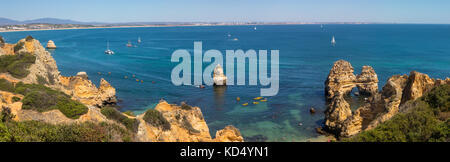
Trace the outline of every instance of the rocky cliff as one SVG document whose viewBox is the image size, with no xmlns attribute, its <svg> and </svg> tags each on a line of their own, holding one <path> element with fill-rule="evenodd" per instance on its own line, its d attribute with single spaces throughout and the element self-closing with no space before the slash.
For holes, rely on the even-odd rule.
<svg viewBox="0 0 450 162">
<path fill-rule="evenodd" d="M 187 105 L 180 106 L 172 104 L 169 104 L 165 101 L 160 101 L 160 103 L 153 109 L 161 113 L 163 118 L 167 120 L 170 128 L 166 129 L 162 127 L 156 126 L 154 124 L 150 123 L 145 120 L 145 113 L 141 115 L 137 116 L 137 118 L 140 122 L 140 123 L 137 135 L 137 139 L 140 141 L 149 141 L 172 142 L 243 142 L 243 138 L 240 134 L 239 130 L 231 126 L 224 127 L 225 129 L 217 131 L 215 139 L 212 139 L 210 134 L 209 129 L 204 119 L 200 108 L 196 107 L 187 106 Z"/>
<path fill-rule="evenodd" d="M 100 107 L 109 104 L 115 104 L 116 101 L 115 90 L 108 82 L 103 79 L 101 79 L 100 87 L 98 88 L 89 80 L 87 76 L 79 76 L 84 73 L 79 73 L 80 75 L 68 77 L 60 75 L 56 62 L 48 51 L 46 51 L 39 41 L 29 36 L 25 39 L 20 40 L 15 44 L 5 44 L 5 47 L 13 47 L 12 51 L 7 49 L 0 51 L 0 55 L 14 55 L 26 53 L 33 55 L 36 59 L 34 63 L 28 68 L 29 74 L 23 78 L 16 78 L 7 73 L 1 73 L 0 77 L 14 83 L 21 82 L 28 84 L 43 84 L 56 90 L 62 91 L 69 95 L 73 96 L 73 99 L 77 100 L 89 106 L 95 106 Z"/>
<path fill-rule="evenodd" d="M 27 70 L 29 70 L 28 75 L 22 78 L 18 78 L 14 77 L 7 72 L 0 73 L 0 78 L 13 85 L 15 85 L 20 82 L 27 84 L 40 84 L 57 91 L 60 91 L 68 95 L 74 100 L 78 101 L 88 107 L 87 113 L 84 114 L 75 119 L 67 117 L 60 110 L 56 109 L 43 112 L 39 112 L 34 110 L 22 109 L 24 96 L 20 94 L 0 90 L 0 113 L 6 108 L 9 109 L 14 117 L 13 120 L 18 121 L 28 121 L 33 120 L 53 124 L 68 124 L 88 122 L 100 123 L 101 122 L 116 124 L 121 127 L 126 128 L 124 124 L 117 120 L 111 119 L 104 115 L 101 108 L 110 105 L 114 105 L 117 101 L 115 88 L 102 78 L 98 87 L 89 80 L 88 75 L 84 72 L 80 72 L 75 76 L 61 76 L 55 61 L 49 52 L 46 51 L 39 42 L 31 37 L 21 40 L 16 44 L 12 44 L 2 43 L 0 47 L 0 56 L 5 55 L 17 55 L 25 53 L 35 56 L 36 60 Z M 153 141 L 174 142 L 172 141 L 195 142 L 201 141 L 212 142 L 242 142 L 243 138 L 238 129 L 232 126 L 227 126 L 224 130 L 219 130 L 216 134 L 216 138 L 212 139 L 207 125 L 204 119 L 200 108 L 184 105 L 178 106 L 162 101 L 156 106 L 155 110 L 160 113 L 163 119 L 170 125 L 170 129 L 163 129 L 153 122 L 144 120 L 145 113 L 136 117 L 123 114 L 126 118 L 137 119 L 139 122 L 138 130 L 135 134 L 134 141 Z"/>
<path fill-rule="evenodd" d="M 356 134 L 364 130 L 373 129 L 379 124 L 390 119 L 393 116 L 401 109 L 402 104 L 420 97 L 434 87 L 444 84 L 450 84 L 450 79 L 443 80 L 437 79 L 431 79 L 428 75 L 413 71 L 409 75 L 397 75 L 390 77 L 380 93 L 378 90 L 378 78 L 373 68 L 369 66 L 363 66 L 361 74 L 355 76 L 353 73 L 353 68 L 349 62 L 342 60 L 335 62 L 325 82 L 325 93 L 327 100 L 327 108 L 325 112 L 325 129 L 337 136 L 348 137 Z M 348 102 L 345 98 L 354 87 L 358 88 L 359 93 L 365 97 L 365 102 L 353 112 L 352 111 Z"/>
</svg>

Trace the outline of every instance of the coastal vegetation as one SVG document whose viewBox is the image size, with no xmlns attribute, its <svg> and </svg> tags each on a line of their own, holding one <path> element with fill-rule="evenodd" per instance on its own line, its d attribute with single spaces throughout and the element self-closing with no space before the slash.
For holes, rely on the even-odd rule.
<svg viewBox="0 0 450 162">
<path fill-rule="evenodd" d="M 19 53 L 21 54 L 11 55 L 6 55 L 0 56 L 0 73 L 3 73 L 7 72 L 16 78 L 23 78 L 25 77 L 30 73 L 28 69 L 31 65 L 35 63 L 36 57 L 33 55 L 29 53 Z"/>
<path fill-rule="evenodd" d="M 189 133 L 194 134 L 200 133 L 200 131 L 194 128 L 193 127 L 192 125 L 186 117 L 184 115 L 183 119 L 183 123 L 182 121 L 183 125 L 182 125 L 187 131 L 188 129 Z"/>
<path fill-rule="evenodd" d="M 170 130 L 171 126 L 170 124 L 164 116 L 159 111 L 152 109 L 150 109 L 146 111 L 144 117 L 143 116 L 144 121 L 145 121 L 149 124 L 153 125 L 153 126 L 162 128 L 164 130 Z"/>
<path fill-rule="evenodd" d="M 5 42 L 4 38 L 1 36 L 0 37 L 0 48 L 4 46 Z"/>
<path fill-rule="evenodd" d="M 135 117 L 135 114 L 131 111 L 127 110 L 129 111 L 122 112 L 125 114 L 129 116 Z"/>
<path fill-rule="evenodd" d="M 82 142 L 99 142 L 120 141 L 124 141 L 126 142 L 131 141 L 133 134 L 117 125 L 104 122 L 100 123 L 93 123 L 89 122 L 72 124 L 58 124 L 54 125 L 38 121 L 31 121 L 17 122 L 12 120 L 13 116 L 11 114 L 10 110 L 3 108 L 0 117 L 0 142 Z"/>
<path fill-rule="evenodd" d="M 137 132 L 139 124 L 139 121 L 136 119 L 132 119 L 127 117 L 117 110 L 116 108 L 112 107 L 105 107 L 101 109 L 101 113 L 107 117 L 107 118 L 118 122 L 122 124 L 128 129 L 134 132 Z"/>
<path fill-rule="evenodd" d="M 88 108 L 80 102 L 72 100 L 70 96 L 67 95 L 62 92 L 54 90 L 43 85 L 35 84 L 25 84 L 21 82 L 17 83 L 15 86 L 11 83 L 4 79 L 0 79 L 0 90 L 16 93 L 24 95 L 22 108 L 26 110 L 34 110 L 39 112 L 43 112 L 52 110 L 57 109 L 61 111 L 66 117 L 74 119 L 78 119 L 82 115 L 88 113 Z"/>
<path fill-rule="evenodd" d="M 181 108 L 185 110 L 191 110 L 192 108 L 192 107 L 184 102 L 181 102 Z"/>
<path fill-rule="evenodd" d="M 78 119 L 82 115 L 88 113 L 88 108 L 80 102 L 72 100 L 71 97 L 59 91 L 53 90 L 49 88 L 42 85 L 34 84 L 28 84 L 18 83 L 15 87 L 15 92 L 21 94 L 25 96 L 22 101 L 23 103 L 22 109 L 29 109 L 38 111 L 43 112 L 51 110 L 56 109 L 60 110 L 63 114 L 69 118 Z"/>
<path fill-rule="evenodd" d="M 450 128 L 450 110 L 449 112 L 450 104 L 450 85 L 443 85 L 433 88 L 429 93 L 414 101 L 408 102 L 401 108 L 406 112 L 395 115 L 392 119 L 381 124 L 374 129 L 362 132 L 354 137 L 348 139 L 344 139 L 343 141 L 358 142 L 449 142 Z"/>
<path fill-rule="evenodd" d="M 18 42 L 14 47 L 14 53 L 16 53 L 20 50 L 23 49 L 23 48 L 25 44 L 24 42 Z"/>
<path fill-rule="evenodd" d="M 42 76 L 40 75 L 36 75 L 38 84 L 45 85 L 45 84 L 49 84 L 47 80 Z"/>
</svg>

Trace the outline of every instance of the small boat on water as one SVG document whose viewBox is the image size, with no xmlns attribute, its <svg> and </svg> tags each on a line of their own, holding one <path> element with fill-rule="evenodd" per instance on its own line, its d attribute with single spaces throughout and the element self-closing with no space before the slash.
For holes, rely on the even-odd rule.
<svg viewBox="0 0 450 162">
<path fill-rule="evenodd" d="M 133 44 L 132 46 L 131 41 L 127 41 L 129 42 L 125 45 L 128 47 L 133 47 Z"/>
<path fill-rule="evenodd" d="M 334 46 L 336 44 L 335 37 L 333 35 L 331 42 L 332 45 Z"/>
<path fill-rule="evenodd" d="M 140 37 L 138 37 L 138 41 L 136 42 L 141 43 L 142 42 Z"/>
<path fill-rule="evenodd" d="M 323 29 L 323 24 L 322 25 L 321 23 L 320 28 Z"/>
<path fill-rule="evenodd" d="M 255 25 L 254 30 L 257 30 L 256 26 Z"/>
<path fill-rule="evenodd" d="M 107 50 L 105 50 L 105 54 L 112 55 L 114 54 L 114 51 L 110 50 L 109 47 L 109 42 L 107 42 Z"/>
</svg>

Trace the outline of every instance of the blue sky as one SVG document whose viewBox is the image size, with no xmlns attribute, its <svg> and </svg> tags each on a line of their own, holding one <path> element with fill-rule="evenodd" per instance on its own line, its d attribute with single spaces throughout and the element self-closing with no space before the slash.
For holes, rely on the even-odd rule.
<svg viewBox="0 0 450 162">
<path fill-rule="evenodd" d="M 450 23 L 450 0 L 37 0 L 9 0 L 3 3 L 0 12 L 0 17 L 8 18 L 18 20 L 26 20 L 47 17 L 69 19 L 81 21 L 114 22 L 119 22 L 184 21 L 218 21 L 222 22 L 239 21 L 264 21 L 268 22 L 283 21 L 310 22 L 383 22 L 412 23 Z"/>
</svg>

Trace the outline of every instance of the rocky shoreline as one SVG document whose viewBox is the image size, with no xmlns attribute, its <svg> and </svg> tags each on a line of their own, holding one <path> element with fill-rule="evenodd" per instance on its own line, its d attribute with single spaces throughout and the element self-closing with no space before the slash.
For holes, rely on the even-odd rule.
<svg viewBox="0 0 450 162">
<path fill-rule="evenodd" d="M 412 101 L 420 97 L 435 87 L 446 84 L 450 86 L 450 77 L 444 80 L 438 79 L 431 79 L 428 75 L 414 71 L 410 72 L 409 76 L 407 75 L 395 75 L 389 78 L 387 82 L 383 87 L 381 91 L 378 91 L 378 77 L 373 68 L 369 66 L 363 66 L 361 74 L 355 76 L 353 68 L 349 62 L 342 60 L 337 60 L 334 64 L 325 82 L 325 94 L 327 102 L 327 108 L 325 112 L 325 118 L 324 127 L 318 130 L 324 130 L 338 138 L 343 137 L 351 137 L 363 131 L 370 130 L 376 127 L 380 124 L 390 119 L 399 112 L 408 101 Z M 359 93 L 365 97 L 364 104 L 354 111 L 351 110 L 350 105 L 344 96 L 348 96 L 356 86 Z"/>
<path fill-rule="evenodd" d="M 19 41 L 15 44 L 8 44 L 1 39 L 0 50 L 0 56 L 9 56 L 28 54 L 35 57 L 35 61 L 26 69 L 28 73 L 25 77 L 20 78 L 14 76 L 7 72 L 0 73 L 0 79 L 12 84 L 13 86 L 17 84 L 43 85 L 57 91 L 62 92 L 70 96 L 72 100 L 80 102 L 88 108 L 86 113 L 76 119 L 70 118 L 57 109 L 41 112 L 33 110 L 22 109 L 24 95 L 6 91 L 0 89 L 0 112 L 7 108 L 14 117 L 13 120 L 17 122 L 30 121 L 38 121 L 51 124 L 70 124 L 87 122 L 100 123 L 104 122 L 118 125 L 126 129 L 126 125 L 103 114 L 101 110 L 105 107 L 117 104 L 116 92 L 115 88 L 102 78 L 100 81 L 100 86 L 96 87 L 85 72 L 80 72 L 75 76 L 62 76 L 58 70 L 56 63 L 51 55 L 41 44 L 38 40 L 29 36 Z M 200 108 L 188 106 L 181 106 L 169 104 L 165 101 L 161 101 L 154 109 L 161 114 L 162 118 L 170 124 L 170 129 L 162 129 L 155 124 L 144 119 L 145 113 L 135 117 L 121 113 L 118 115 L 134 120 L 138 120 L 138 131 L 135 133 L 132 141 L 145 142 L 232 142 L 242 142 L 244 141 L 238 129 L 232 126 L 228 126 L 221 130 L 217 131 L 215 139 L 211 138 L 208 127 L 204 119 Z M 17 101 L 13 98 L 18 98 L 21 100 Z"/>
</svg>

